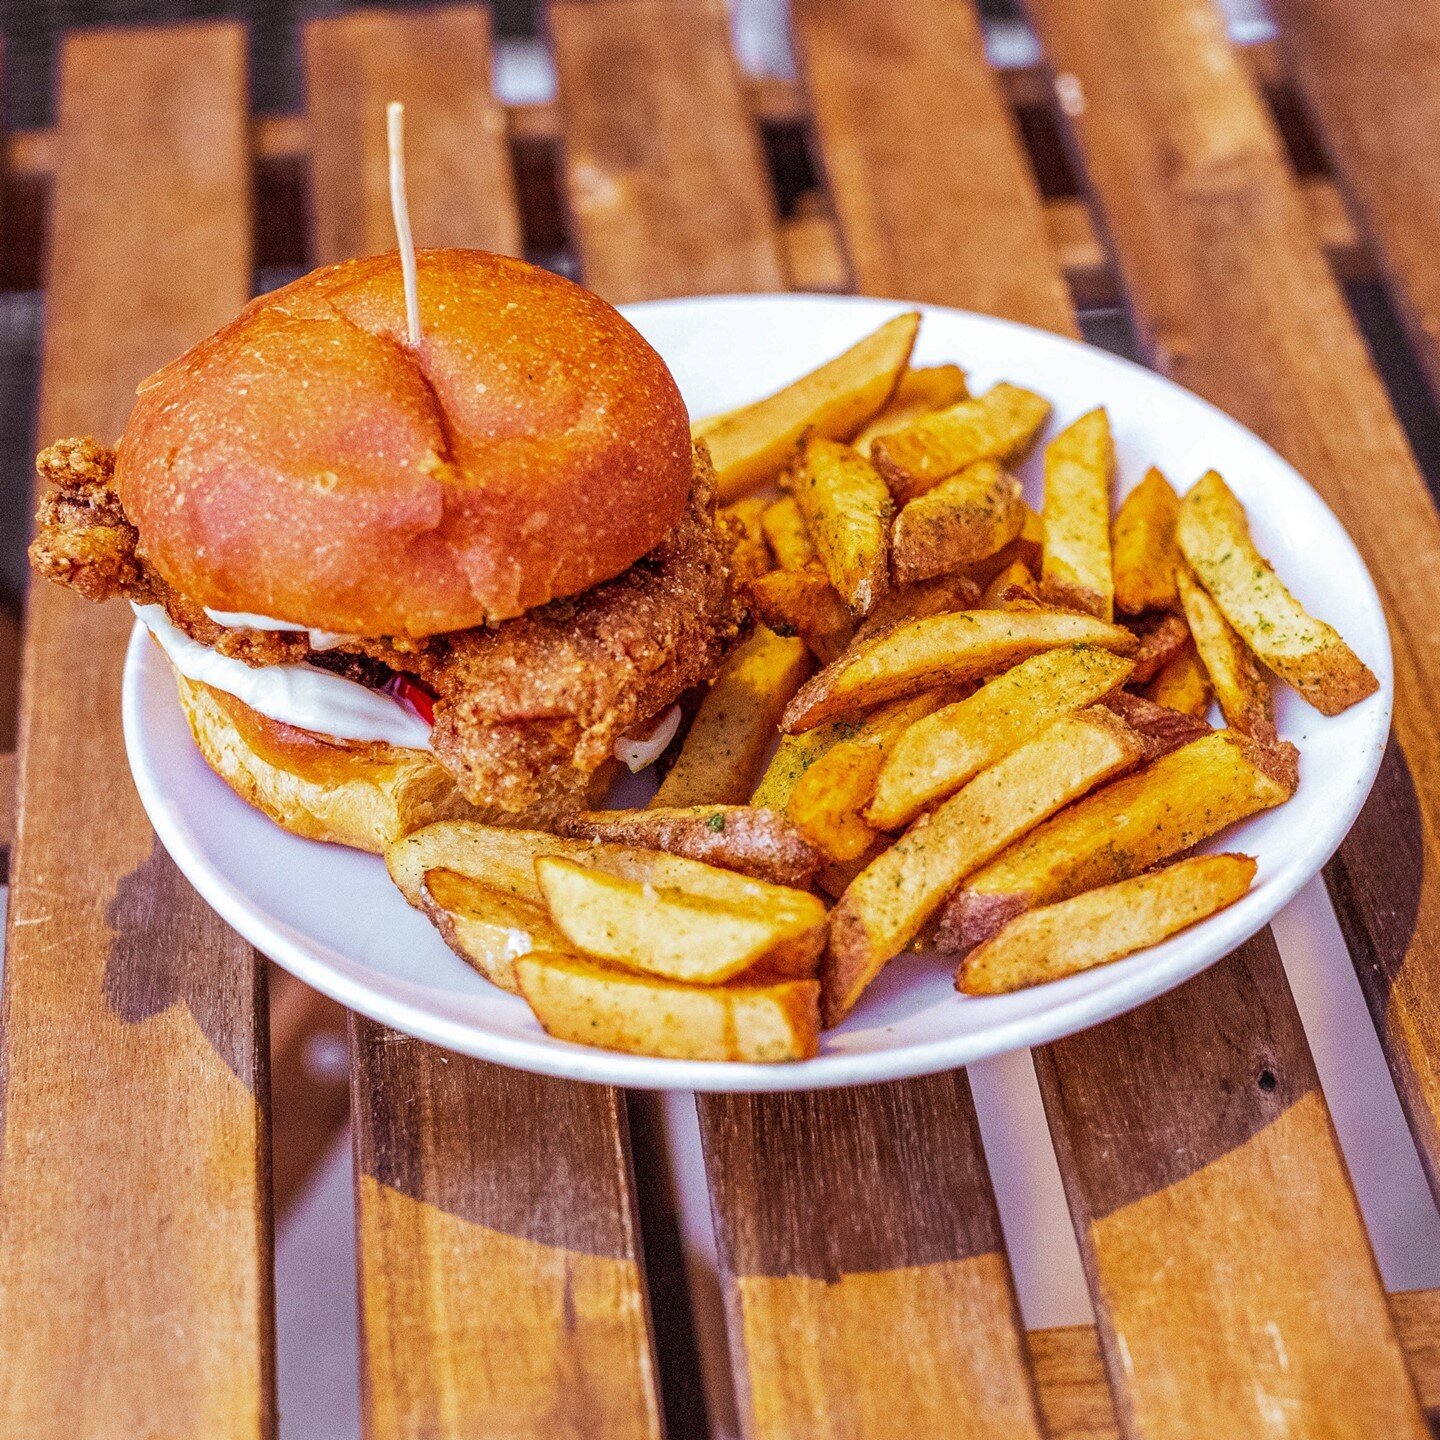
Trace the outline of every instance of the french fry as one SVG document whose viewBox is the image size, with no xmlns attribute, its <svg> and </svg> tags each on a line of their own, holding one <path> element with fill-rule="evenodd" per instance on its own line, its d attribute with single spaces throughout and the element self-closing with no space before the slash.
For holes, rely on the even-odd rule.
<svg viewBox="0 0 1440 1440">
<path fill-rule="evenodd" d="M 969 953 L 956 970 L 956 988 L 972 996 L 1001 994 L 1072 975 L 1121 958 L 1158 943 L 1235 902 L 1249 889 L 1257 867 L 1253 858 L 1235 853 L 1185 859 L 1161 871 L 1136 876 L 1015 917 L 998 934 Z"/>
<path fill-rule="evenodd" d="M 660 850 L 779 885 L 806 888 L 813 882 L 823 858 L 781 814 L 749 805 L 703 805 L 682 808 L 652 807 L 642 810 L 591 810 L 559 821 L 559 832 L 571 838 L 600 840 L 615 844 Z"/>
<path fill-rule="evenodd" d="M 792 495 L 784 495 L 764 506 L 761 522 L 765 537 L 779 567 L 787 571 L 805 570 L 818 562 L 818 555 L 798 505 Z"/>
<path fill-rule="evenodd" d="M 571 856 L 589 855 L 594 847 L 588 842 L 564 839 L 548 833 L 457 820 L 437 822 L 410 833 L 387 848 L 385 860 L 391 878 L 413 908 L 424 909 L 424 884 L 427 873 L 445 869 L 483 882 L 492 888 L 538 906 L 544 903 L 534 877 L 534 861 L 539 854 L 557 854 Z"/>
<path fill-rule="evenodd" d="M 706 442 L 715 466 L 719 498 L 727 503 L 776 479 L 807 428 L 834 440 L 849 440 L 885 406 L 907 364 L 921 317 L 912 311 L 895 317 L 839 356 L 768 397 L 700 423 L 694 432 Z"/>
<path fill-rule="evenodd" d="M 762 625 L 729 656 L 705 697 L 673 766 L 657 791 L 655 804 L 672 807 L 700 804 L 743 803 L 749 797 L 771 743 L 778 718 L 810 669 L 810 657 L 802 640 L 777 636 Z"/>
<path fill-rule="evenodd" d="M 743 584 L 773 569 L 771 553 L 762 524 L 766 501 L 760 497 L 750 496 L 723 508 L 720 513 L 733 538 L 733 560 L 736 579 Z"/>
<path fill-rule="evenodd" d="M 1040 597 L 1032 573 L 1022 561 L 1016 559 L 995 575 L 986 586 L 981 599 L 981 608 L 1006 610 L 1040 608 Z"/>
<path fill-rule="evenodd" d="M 852 727 L 842 723 L 820 726 L 798 735 L 781 735 L 777 749 L 750 801 L 751 806 L 784 813 L 795 786 L 808 768 L 831 747 L 851 731 Z"/>
<path fill-rule="evenodd" d="M 1190 634 L 1226 721 L 1234 729 L 1264 742 L 1276 738 L 1273 698 L 1269 682 L 1252 655 L 1211 598 L 1183 564 L 1177 571 L 1177 586 Z"/>
<path fill-rule="evenodd" d="M 892 540 L 892 569 L 897 584 L 911 583 L 958 571 L 998 552 L 1021 532 L 1025 515 L 1019 482 L 996 462 L 985 460 L 966 467 L 907 503 L 895 518 Z"/>
<path fill-rule="evenodd" d="M 941 695 L 925 694 L 881 707 L 810 766 L 798 782 L 787 805 L 787 815 L 802 835 L 831 861 L 853 861 L 872 849 L 880 837 L 861 814 L 874 792 L 875 782 L 891 748 L 909 726 L 941 705 Z"/>
<path fill-rule="evenodd" d="M 926 367 L 910 367 L 903 372 L 887 406 L 853 440 L 854 447 L 868 457 L 873 441 L 880 436 L 906 427 L 922 417 L 967 399 L 969 395 L 965 372 L 953 363 Z"/>
<path fill-rule="evenodd" d="M 1088 616 L 1048 611 L 1025 612 L 965 611 L 936 615 L 902 624 L 854 647 L 802 686 L 786 709 L 780 727 L 789 734 L 832 720 L 853 719 L 886 702 L 995 673 L 1039 652 L 1070 645 L 1093 645 L 1126 655 L 1137 645 L 1129 631 Z"/>
<path fill-rule="evenodd" d="M 828 663 L 844 651 L 855 633 L 856 626 L 851 612 L 820 566 L 813 564 L 801 570 L 777 570 L 753 580 L 747 591 L 754 613 L 761 622 L 779 635 L 798 635 L 822 663 Z"/>
<path fill-rule="evenodd" d="M 1151 700 L 1168 708 L 1202 718 L 1208 713 L 1212 693 L 1208 676 L 1192 640 L 1187 640 L 1186 646 L 1163 666 L 1143 692 Z"/>
<path fill-rule="evenodd" d="M 1182 650 L 1191 637 L 1187 622 L 1180 615 L 1166 614 L 1156 619 L 1131 625 L 1139 643 L 1133 655 L 1134 669 L 1130 683 L 1137 686 L 1147 683 Z"/>
<path fill-rule="evenodd" d="M 1176 536 L 1184 557 L 1225 618 L 1253 652 L 1270 669 L 1325 715 L 1336 715 L 1379 689 L 1375 676 L 1331 626 L 1307 613 L 1255 548 L 1243 507 L 1216 472 L 1204 475 L 1181 501 Z"/>
<path fill-rule="evenodd" d="M 822 970 L 822 1004 L 826 1025 L 838 1024 L 882 967 L 911 942 L 958 881 L 1066 804 L 1141 757 L 1142 742 L 1108 710 L 1092 709 L 1058 719 L 1041 734 L 980 774 L 963 789 L 915 825 L 855 878 L 831 915 L 830 944 Z"/>
<path fill-rule="evenodd" d="M 924 808 L 954 793 L 986 768 L 1040 733 L 1058 718 L 1100 700 L 1126 682 L 1131 671 L 1130 661 L 1095 647 L 1067 647 L 1037 654 L 986 683 L 971 696 L 917 719 L 894 743 L 879 772 L 865 817 L 874 827 L 894 831 L 910 823 Z"/>
<path fill-rule="evenodd" d="M 929 616 L 975 608 L 979 598 L 979 588 L 965 575 L 950 575 L 901 586 L 894 586 L 882 595 L 868 616 L 855 633 L 855 643 L 866 641 L 904 622 Z"/>
<path fill-rule="evenodd" d="M 1163 706 L 1129 690 L 1116 690 L 1101 702 L 1134 729 L 1146 741 L 1146 760 L 1154 760 L 1177 749 L 1210 732 L 1212 728 L 1205 719 Z"/>
<path fill-rule="evenodd" d="M 1050 413 L 1050 403 L 1032 392 L 1002 381 L 977 399 L 967 399 L 873 441 L 870 455 L 898 502 L 904 504 L 942 480 L 981 459 L 1009 461 L 1026 451 Z"/>
<path fill-rule="evenodd" d="M 1044 535 L 1041 577 L 1041 594 L 1054 603 L 1108 620 L 1113 619 L 1114 603 L 1109 524 L 1110 495 L 1114 469 L 1113 443 L 1106 410 L 1099 408 L 1085 414 L 1050 441 L 1045 450 Z"/>
<path fill-rule="evenodd" d="M 1153 466 L 1120 506 L 1112 525 L 1111 542 L 1115 607 L 1122 613 L 1134 615 L 1150 610 L 1175 610 L 1179 603 L 1174 574 L 1179 552 L 1174 533 L 1180 500 L 1164 475 Z"/>
<path fill-rule="evenodd" d="M 789 476 L 789 492 L 797 504 L 821 562 L 835 588 L 856 615 L 866 615 L 889 584 L 889 525 L 893 504 L 886 485 L 869 461 L 850 447 L 811 432 L 802 440 L 798 459 Z"/>
<path fill-rule="evenodd" d="M 826 913 L 822 902 L 804 891 L 751 883 L 775 895 L 764 894 L 743 903 L 627 878 L 559 856 L 542 856 L 536 860 L 536 876 L 553 920 L 571 946 L 591 956 L 633 970 L 687 983 L 721 984 L 765 961 L 769 971 L 790 977 L 810 975 L 824 943 Z"/>
<path fill-rule="evenodd" d="M 937 948 L 961 955 L 998 932 L 1013 916 L 1137 874 L 1194 846 L 1233 823 L 1288 800 L 1298 784 L 1297 753 L 1289 744 L 1260 745 L 1230 730 L 1217 730 L 1163 757 L 1134 774 L 1117 780 L 1040 826 L 968 876 L 945 905 L 935 937 Z"/>
<path fill-rule="evenodd" d="M 1016 562 L 1022 563 L 1032 576 L 1038 575 L 1043 555 L 1043 520 L 1039 514 L 1022 501 L 1023 510 L 1021 530 L 1015 538 L 995 554 L 971 566 L 968 574 L 982 589 L 988 586 L 997 574 Z"/>
<path fill-rule="evenodd" d="M 577 956 L 536 951 L 521 957 L 515 965 L 519 989 L 547 1033 L 558 1039 L 631 1053 L 679 1059 L 772 1063 L 807 1059 L 817 1054 L 819 1031 L 818 983 L 810 980 L 766 984 L 701 987 L 675 983 L 620 970 Z"/>
<path fill-rule="evenodd" d="M 567 949 L 567 941 L 553 923 L 545 906 L 453 870 L 438 869 L 425 872 L 421 892 L 423 909 L 447 944 L 501 989 L 518 994 L 514 960 L 533 949 Z"/>
</svg>

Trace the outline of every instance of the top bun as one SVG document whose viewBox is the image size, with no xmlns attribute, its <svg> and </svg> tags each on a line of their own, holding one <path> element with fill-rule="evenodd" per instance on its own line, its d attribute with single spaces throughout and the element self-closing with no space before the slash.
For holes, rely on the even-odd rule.
<svg viewBox="0 0 1440 1440">
<path fill-rule="evenodd" d="M 170 586 L 200 605 L 361 636 L 424 636 L 501 620 L 614 577 L 662 541 L 680 519 L 692 484 L 687 410 L 662 359 L 612 306 L 570 282 L 520 261 L 475 250 L 439 249 L 418 252 L 421 345 L 408 347 L 400 260 L 394 252 L 322 268 L 248 305 L 232 322 L 145 381 L 117 450 L 115 481 L 146 558 Z"/>
</svg>

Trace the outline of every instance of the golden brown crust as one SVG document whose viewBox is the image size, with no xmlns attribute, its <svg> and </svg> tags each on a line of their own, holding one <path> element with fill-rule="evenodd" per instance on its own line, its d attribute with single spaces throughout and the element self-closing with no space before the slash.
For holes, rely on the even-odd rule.
<svg viewBox="0 0 1440 1440">
<path fill-rule="evenodd" d="M 336 741 L 265 718 L 232 696 L 177 674 L 180 702 L 198 747 L 211 768 L 245 800 L 294 834 L 378 853 L 412 830 L 438 820 L 488 818 L 459 794 L 452 776 L 426 752 L 377 743 L 363 744 Z"/>
<path fill-rule="evenodd" d="M 125 511 L 139 532 L 142 554 L 168 585 L 199 606 L 256 613 L 348 634 L 426 636 L 501 620 L 611 578 L 658 545 L 679 520 L 692 484 L 688 421 L 678 390 L 659 356 L 611 306 L 576 285 L 517 260 L 465 249 L 419 252 L 422 344 L 413 352 L 406 342 L 401 270 L 393 252 L 323 268 L 249 305 L 235 320 L 145 381 L 117 452 L 115 480 Z"/>
</svg>

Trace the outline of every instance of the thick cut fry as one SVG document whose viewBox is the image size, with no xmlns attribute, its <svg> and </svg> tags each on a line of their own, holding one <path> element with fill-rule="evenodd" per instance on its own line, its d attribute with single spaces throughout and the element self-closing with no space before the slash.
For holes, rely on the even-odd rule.
<svg viewBox="0 0 1440 1440">
<path fill-rule="evenodd" d="M 1108 710 L 1092 709 L 1058 719 L 1040 735 L 983 772 L 937 810 L 921 820 L 855 879 L 831 915 L 830 945 L 822 971 L 822 998 L 826 1024 L 839 1023 L 884 964 L 908 945 L 960 880 L 1031 828 L 1098 783 L 1135 762 L 1143 752 L 1140 740 Z"/>
<path fill-rule="evenodd" d="M 1334 716 L 1379 689 L 1375 676 L 1330 625 L 1307 614 L 1254 546 L 1243 507 L 1219 475 L 1212 471 L 1205 475 L 1181 501 L 1176 535 L 1182 554 L 1223 615 L 1258 658 L 1323 714 Z"/>
<path fill-rule="evenodd" d="M 918 313 L 899 314 L 847 351 L 765 399 L 699 423 L 694 432 L 707 444 L 715 467 L 719 498 L 730 501 L 776 479 L 807 428 L 835 440 L 850 440 L 887 404 L 909 359 L 919 325 Z"/>
<path fill-rule="evenodd" d="M 1156 944 L 1235 902 L 1251 887 L 1257 863 L 1247 855 L 1225 854 L 1184 860 L 1158 872 L 1134 877 L 1016 917 L 998 935 L 971 951 L 955 972 L 957 989 L 972 995 L 1000 994 L 1060 978 L 1102 965 Z"/>
<path fill-rule="evenodd" d="M 1069 647 L 1037 654 L 986 683 L 974 695 L 916 720 L 895 742 L 880 771 L 865 818 L 876 827 L 893 831 L 907 825 L 926 807 L 954 793 L 983 770 L 1040 733 L 1059 718 L 1101 699 L 1126 682 L 1132 668 L 1129 661 L 1095 647 Z"/>
<path fill-rule="evenodd" d="M 881 707 L 813 764 L 799 780 L 790 799 L 786 813 L 800 832 L 831 861 L 852 861 L 868 852 L 878 840 L 875 828 L 861 816 L 872 796 L 877 778 L 892 746 L 908 728 L 942 703 L 939 694 L 926 694 Z"/>
<path fill-rule="evenodd" d="M 1023 561 L 1015 560 L 1000 571 L 989 581 L 982 595 L 981 608 L 1006 610 L 1038 608 L 1040 602 L 1038 590 L 1032 574 Z"/>
<path fill-rule="evenodd" d="M 422 886 L 423 909 L 449 947 L 500 988 L 518 994 L 514 960 L 534 949 L 568 950 L 568 942 L 552 921 L 544 905 L 451 870 L 439 869 L 426 872 Z"/>
<path fill-rule="evenodd" d="M 1205 736 L 1091 795 L 1030 833 L 967 878 L 945 906 L 936 935 L 937 948 L 961 955 L 996 933 L 1017 914 L 1134 875 L 1184 851 L 1251 814 L 1281 804 L 1293 794 L 1298 782 L 1297 753 L 1289 744 L 1259 745 L 1227 729 Z"/>
<path fill-rule="evenodd" d="M 822 902 L 805 892 L 777 887 L 773 903 L 765 896 L 743 903 L 620 877 L 562 857 L 540 857 L 536 862 L 537 879 L 554 922 L 572 946 L 589 955 L 633 970 L 690 983 L 718 985 L 765 961 L 768 969 L 788 975 L 809 975 L 824 942 L 826 913 Z"/>
<path fill-rule="evenodd" d="M 829 580 L 855 614 L 866 615 L 889 584 L 889 525 L 893 504 L 887 487 L 870 462 L 850 447 L 811 432 L 801 443 L 798 461 L 789 478 L 789 486 Z"/>
<path fill-rule="evenodd" d="M 854 728 L 847 723 L 820 726 L 798 735 L 782 735 L 777 749 L 750 801 L 751 805 L 783 813 L 798 781 L 807 769 Z"/>
<path fill-rule="evenodd" d="M 1140 685 L 1148 682 L 1183 649 L 1190 638 L 1187 622 L 1179 615 L 1167 614 L 1156 620 L 1147 620 L 1131 626 L 1139 643 L 1133 656 L 1134 668 L 1130 684 Z"/>
<path fill-rule="evenodd" d="M 1002 381 L 977 399 L 966 400 L 924 418 L 906 428 L 877 438 L 871 446 L 871 457 L 900 504 L 906 502 L 969 465 L 983 459 L 1006 461 L 1021 455 L 1033 441 L 1051 411 L 1049 402 L 1033 393 Z"/>
<path fill-rule="evenodd" d="M 778 635 L 798 635 L 822 663 L 828 663 L 844 651 L 855 633 L 855 621 L 848 607 L 818 563 L 799 570 L 776 570 L 753 581 L 747 591 L 753 612 L 759 620 Z"/>
<path fill-rule="evenodd" d="M 906 427 L 923 417 L 967 399 L 969 392 L 964 371 L 954 363 L 909 369 L 902 374 L 887 406 L 855 438 L 853 444 L 860 453 L 868 456 L 874 440 L 880 436 Z"/>
<path fill-rule="evenodd" d="M 762 528 L 776 562 L 781 569 L 788 571 L 804 570 L 818 563 L 818 556 L 798 505 L 792 496 L 784 495 L 764 506 L 762 514 Z"/>
<path fill-rule="evenodd" d="M 968 573 L 982 589 L 990 584 L 996 575 L 1017 562 L 1023 565 L 1032 576 L 1039 573 L 1043 550 L 1043 520 L 1039 514 L 1022 501 L 1022 524 L 1019 534 L 998 552 L 971 566 Z"/>
<path fill-rule="evenodd" d="M 936 615 L 903 624 L 858 645 L 804 684 L 783 714 L 782 729 L 791 734 L 834 719 L 853 719 L 886 702 L 998 672 L 1037 652 L 1072 645 L 1095 645 L 1124 655 L 1136 649 L 1135 638 L 1125 629 L 1088 616 L 1047 611 L 1027 612 L 966 611 Z"/>
<path fill-rule="evenodd" d="M 1056 604 L 1112 620 L 1114 601 L 1109 522 L 1110 495 L 1114 469 L 1114 450 L 1107 413 L 1101 407 L 1079 418 L 1051 441 L 1045 451 L 1044 534 L 1041 580 L 1042 595 Z"/>
<path fill-rule="evenodd" d="M 1208 676 L 1192 640 L 1187 640 L 1185 645 L 1156 675 L 1143 692 L 1151 700 L 1168 708 L 1200 718 L 1207 716 L 1211 698 L 1211 688 Z"/>
<path fill-rule="evenodd" d="M 643 810 L 604 810 L 587 812 L 562 820 L 558 828 L 568 837 L 600 840 L 625 846 L 657 849 L 779 885 L 806 888 L 813 882 L 823 858 L 781 814 L 747 805 L 704 805 L 678 808 L 654 807 Z"/>
<path fill-rule="evenodd" d="M 809 1059 L 817 1053 L 819 1033 L 818 983 L 808 980 L 769 984 L 696 987 L 632 973 L 575 956 L 538 951 L 521 957 L 515 966 L 520 990 L 546 1032 L 558 1039 L 631 1053 L 679 1059 L 771 1063 Z"/>
<path fill-rule="evenodd" d="M 911 583 L 958 571 L 998 552 L 1021 532 L 1026 514 L 1019 482 L 995 461 L 975 462 L 904 505 L 895 520 L 892 541 L 893 574 L 897 584 Z"/>
<path fill-rule="evenodd" d="M 537 905 L 544 903 L 534 877 L 534 861 L 539 854 L 591 855 L 593 848 L 589 842 L 564 839 L 546 832 L 515 829 L 459 820 L 437 822 L 415 831 L 390 846 L 385 857 L 389 875 L 412 907 L 423 910 L 425 874 L 437 870 L 450 870 Z"/>
<path fill-rule="evenodd" d="M 979 589 L 967 576 L 951 575 L 907 585 L 893 587 L 882 596 L 855 634 L 855 643 L 866 641 L 906 621 L 975 608 L 979 598 Z"/>
<path fill-rule="evenodd" d="M 762 525 L 766 503 L 761 497 L 747 497 L 721 510 L 720 515 L 729 528 L 733 541 L 734 570 L 737 581 L 743 584 L 768 572 L 773 568 L 770 549 Z"/>
<path fill-rule="evenodd" d="M 1125 498 L 1114 519 L 1111 540 L 1115 608 L 1126 614 L 1139 614 L 1151 609 L 1177 609 L 1179 601 L 1174 576 L 1179 553 L 1174 533 L 1180 499 L 1163 474 L 1153 466 L 1138 486 Z"/>
<path fill-rule="evenodd" d="M 803 640 L 777 636 L 762 625 L 727 659 L 703 701 L 676 760 L 656 794 L 656 804 L 673 807 L 701 804 L 744 803 L 749 797 L 772 740 L 778 718 L 810 669 L 810 657 Z"/>
<path fill-rule="evenodd" d="M 1146 740 L 1146 760 L 1154 760 L 1177 749 L 1210 732 L 1212 728 L 1205 719 L 1165 707 L 1128 690 L 1117 690 L 1101 701 Z"/>
<path fill-rule="evenodd" d="M 1269 681 L 1245 645 L 1208 594 L 1194 578 L 1186 565 L 1177 569 L 1177 586 L 1191 636 L 1227 723 L 1236 730 L 1262 741 L 1274 740 L 1276 733 L 1272 692 Z"/>
</svg>

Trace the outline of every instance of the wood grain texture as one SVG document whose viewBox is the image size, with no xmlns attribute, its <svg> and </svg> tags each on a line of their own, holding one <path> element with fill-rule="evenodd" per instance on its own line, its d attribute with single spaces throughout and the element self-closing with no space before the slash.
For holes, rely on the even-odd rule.
<svg viewBox="0 0 1440 1440">
<path fill-rule="evenodd" d="M 1433 0 L 1379 0 L 1366 8 L 1360 24 L 1353 8 L 1335 0 L 1280 0 L 1274 7 L 1291 76 L 1317 123 L 1318 134 L 1380 266 L 1435 394 L 1440 396 L 1440 264 L 1436 263 L 1434 239 L 1440 232 L 1440 156 L 1435 145 L 1419 139 L 1440 134 L 1440 4 Z"/>
<path fill-rule="evenodd" d="M 1428 1430 L 1413 1390 L 1277 951 L 1267 929 L 1219 966 L 1127 1017 L 1123 1029 L 1105 1025 L 1037 1052 L 1041 1087 L 1092 1291 L 1122 1432 L 1128 1437 L 1223 1435 L 1425 1436 Z M 1257 1024 L 1238 1032 L 1225 1023 L 1242 1006 L 1263 1007 Z"/>
<path fill-rule="evenodd" d="M 1386 608 L 1396 660 L 1396 713 L 1391 742 L 1375 792 L 1325 875 L 1433 1188 L 1440 1193 L 1440 713 L 1431 701 L 1440 680 L 1431 598 L 1440 586 L 1440 522 L 1361 338 L 1316 246 L 1273 126 L 1213 11 L 1199 0 L 1077 0 L 1073 5 L 1035 4 L 1053 63 L 1063 74 L 1069 121 L 1116 250 L 1138 331 L 1158 368 L 1225 408 L 1280 450 L 1325 497 L 1362 550 Z M 1118 44 L 1138 59 L 1121 74 L 1110 62 Z"/>
<path fill-rule="evenodd" d="M 649 1440 L 660 1435 L 658 1401 L 650 1376 L 650 1335 L 628 1171 L 628 1135 L 617 1091 L 537 1077 L 438 1050 L 352 1016 L 357 1204 L 361 1222 L 360 1280 L 366 1434 L 375 1437 L 494 1437 L 499 1440 L 541 1440 L 551 1436 Z"/>
<path fill-rule="evenodd" d="M 1015 1302 L 967 1082 L 956 1076 L 803 1096 L 706 1096 L 698 1101 L 721 1258 L 743 1430 L 751 1437 L 962 1435 L 1035 1436 L 1040 1432 Z M 672 162 L 703 143 L 730 166 L 730 186 L 761 187 L 764 178 L 744 161 L 754 140 L 741 106 L 698 101 L 716 75 L 732 76 L 724 32 L 710 7 L 645 2 L 639 6 L 558 4 L 550 9 L 560 64 L 560 103 L 568 125 L 588 134 L 614 122 L 627 135 L 647 137 L 603 224 L 579 227 L 584 278 L 614 298 L 706 288 L 722 266 L 733 289 L 773 288 L 781 265 L 775 233 L 763 193 L 741 196 L 696 184 Z M 575 53 L 591 41 L 604 46 L 608 19 L 622 8 L 643 15 L 652 44 L 613 67 Z M 750 227 L 736 242 L 735 215 Z M 585 163 L 570 146 L 567 164 Z M 642 63 L 661 73 L 635 74 Z"/>
<path fill-rule="evenodd" d="M 51 585 L 34 586 L 25 649 L 20 804 L 5 964 L 3 1157 L 0 1161 L 0 1414 L 6 1434 L 259 1436 L 274 1432 L 273 1354 L 263 974 L 253 954 L 189 889 L 150 833 L 126 769 L 120 726 L 119 667 L 132 620 L 125 606 L 93 606 Z M 138 380 L 235 313 L 251 285 L 245 38 L 241 27 L 215 24 L 77 34 L 65 42 L 59 78 L 60 150 L 54 197 L 39 435 L 118 434 Z"/>
<path fill-rule="evenodd" d="M 1049 248 L 1040 196 L 1029 176 L 1014 120 L 985 57 L 979 22 L 969 5 L 943 0 L 908 0 L 904 5 L 877 5 L 865 0 L 793 0 L 793 29 L 810 99 L 819 152 L 857 288 L 864 293 L 957 305 L 1077 334 L 1066 287 Z"/>
<path fill-rule="evenodd" d="M 314 21 L 304 28 L 304 57 L 311 140 L 313 241 L 317 257 L 335 258 L 393 250 L 396 244 L 389 202 L 385 104 L 392 99 L 406 104 L 406 171 L 412 228 L 417 246 L 474 246 L 509 254 L 520 254 L 521 234 L 506 144 L 506 117 L 489 84 L 492 67 L 489 10 L 473 5 L 427 8 L 401 19 L 382 10 L 357 11 Z M 352 198 L 342 206 L 321 199 L 338 192 Z"/>
<path fill-rule="evenodd" d="M 562 0 L 548 7 L 563 127 L 565 190 L 588 284 L 615 302 L 684 294 L 782 288 L 785 279 L 773 236 L 774 212 L 758 136 L 750 120 L 728 43 L 726 9 L 718 0 Z"/>
<path fill-rule="evenodd" d="M 613 1090 L 535 1079 L 442 1052 L 356 1017 L 352 1026 L 352 1102 L 357 1162 L 357 1222 L 366 1435 L 374 1439 L 463 1437 L 657 1437 L 660 1427 L 647 1306 L 633 1214 L 628 1136 L 623 1108 Z M 317 240 L 336 245 L 347 236 L 391 247 L 388 189 L 371 178 L 384 172 L 383 138 L 345 160 L 357 125 L 382 124 L 387 99 L 413 97 L 407 120 L 407 176 L 412 225 L 419 240 L 514 250 L 520 237 L 512 187 L 486 178 L 506 173 L 505 138 L 489 88 L 490 46 L 482 12 L 466 9 L 340 17 L 309 26 L 305 46 L 310 94 L 323 84 L 351 86 L 347 97 L 331 96 L 324 121 L 348 128 L 349 138 L 314 135 L 317 151 L 333 145 L 333 161 L 316 167 L 312 182 Z M 456 165 L 474 172 L 452 184 Z"/>
</svg>

